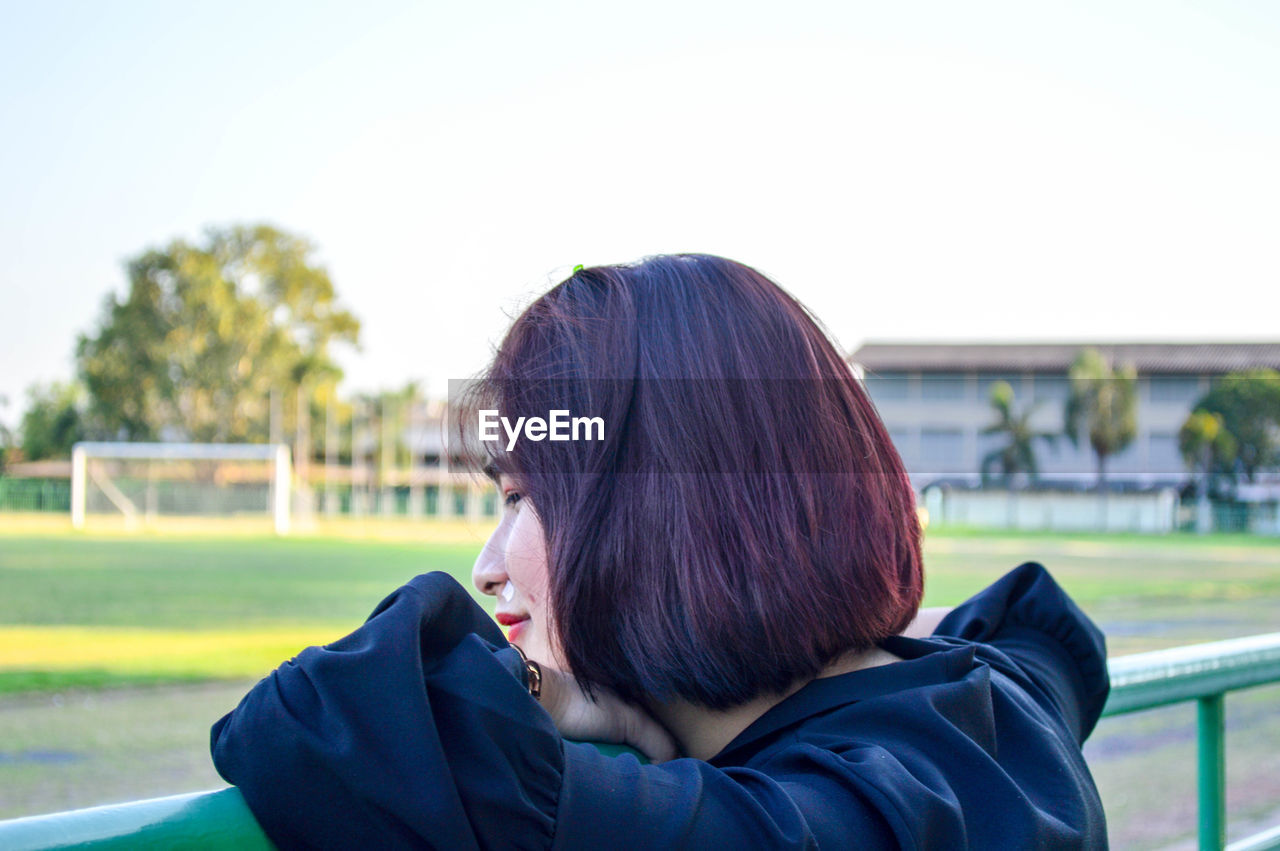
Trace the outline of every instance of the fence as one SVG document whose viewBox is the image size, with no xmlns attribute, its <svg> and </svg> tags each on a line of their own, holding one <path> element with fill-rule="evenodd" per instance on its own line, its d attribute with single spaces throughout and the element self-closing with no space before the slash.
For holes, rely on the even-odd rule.
<svg viewBox="0 0 1280 851">
<path fill-rule="evenodd" d="M 1088 491 L 977 489 L 930 484 L 923 492 L 921 502 L 928 511 L 931 524 L 939 527 L 958 526 L 974 528 L 1077 532 L 1132 532 L 1152 534 L 1196 531 L 1198 507 L 1194 500 L 1182 501 L 1173 488 L 1136 492 L 1115 491 L 1104 494 Z M 1280 535 L 1280 506 L 1276 501 L 1236 502 L 1214 500 L 1209 507 L 1207 527 L 1212 531 Z"/>
<path fill-rule="evenodd" d="M 928 488 L 922 498 L 932 524 L 941 527 L 951 525 L 1032 530 L 1093 531 L 1192 532 L 1195 526 L 1195 503 L 1174 503 L 1157 511 L 1154 495 L 1141 499 L 1119 494 L 1108 497 L 1107 520 L 1099 521 L 1100 510 L 1094 494 L 1047 495 L 1028 492 L 1019 494 L 1000 490 L 944 493 L 940 488 Z M 309 487 L 307 509 L 317 515 L 406 517 L 471 516 L 493 517 L 497 511 L 497 495 L 491 488 L 480 486 L 476 497 L 470 493 L 478 487 L 473 481 L 450 486 L 432 484 L 417 488 L 402 484 L 373 488 L 350 482 L 346 480 L 325 484 L 322 479 Z M 69 514 L 71 498 L 69 479 L 0 476 L 0 512 L 40 512 Z M 1211 518 L 1214 531 L 1280 535 L 1280 505 L 1273 503 L 1239 503 L 1213 502 Z M 191 503 L 194 499 L 181 493 L 192 488 L 179 482 L 159 484 L 161 501 L 171 490 L 179 502 Z"/>
<path fill-rule="evenodd" d="M 406 517 L 473 516 L 491 517 L 497 514 L 497 494 L 492 488 L 470 482 L 453 486 L 429 485 L 416 489 L 404 484 L 382 488 L 368 488 L 346 482 L 327 485 L 321 484 L 310 489 L 308 510 L 318 515 Z M 23 513 L 28 512 L 70 514 L 71 488 L 69 479 L 0 477 L 0 512 Z M 198 487 L 181 483 L 165 482 L 151 485 L 162 506 L 169 503 L 206 506 L 200 513 L 211 513 L 206 504 L 217 507 L 226 501 L 190 493 Z"/>
<path fill-rule="evenodd" d="M 0 476 L 0 511 L 21 512 L 59 512 L 69 514 L 71 502 L 70 479 L 32 478 L 16 478 Z"/>
</svg>

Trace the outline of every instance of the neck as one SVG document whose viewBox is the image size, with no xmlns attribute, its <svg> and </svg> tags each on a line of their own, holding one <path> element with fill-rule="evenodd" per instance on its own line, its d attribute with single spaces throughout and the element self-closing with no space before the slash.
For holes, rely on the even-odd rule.
<svg viewBox="0 0 1280 851">
<path fill-rule="evenodd" d="M 684 700 L 652 705 L 651 712 L 674 736 L 683 755 L 705 760 L 714 756 L 762 715 L 815 679 L 828 677 L 899 661 L 899 657 L 877 648 L 866 651 L 844 654 L 828 665 L 814 678 L 798 680 L 781 694 L 763 695 L 741 705 L 725 710 L 713 710 Z"/>
</svg>

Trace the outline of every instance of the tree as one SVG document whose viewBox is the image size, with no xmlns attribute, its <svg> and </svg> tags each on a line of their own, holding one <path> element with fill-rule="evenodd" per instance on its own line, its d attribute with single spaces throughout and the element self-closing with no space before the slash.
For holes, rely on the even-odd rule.
<svg viewBox="0 0 1280 851">
<path fill-rule="evenodd" d="M 69 458 L 74 443 L 85 438 L 84 390 L 79 384 L 55 382 L 45 385 L 33 385 L 28 390 L 28 406 L 19 426 L 20 441 L 25 459 L 31 461 L 53 458 Z"/>
<path fill-rule="evenodd" d="M 1201 477 L 1197 492 L 1198 501 L 1197 532 L 1204 533 L 1210 530 L 1209 493 L 1214 474 L 1230 471 L 1237 454 L 1237 441 L 1226 429 L 1221 415 L 1203 410 L 1192 411 L 1179 431 L 1179 447 L 1185 461 L 1190 469 Z"/>
<path fill-rule="evenodd" d="M 1228 375 L 1218 380 L 1207 394 L 1197 403 L 1195 410 L 1218 415 L 1223 429 L 1233 438 L 1237 446 L 1235 462 L 1250 482 L 1259 471 L 1280 466 L 1280 372 L 1268 369 L 1258 369 Z"/>
<path fill-rule="evenodd" d="M 90 413 L 111 434 L 127 439 L 154 439 L 173 436 L 196 441 L 247 441 L 267 438 L 271 390 L 287 399 L 301 384 L 309 388 L 332 383 L 342 374 L 328 353 L 332 343 L 358 343 L 359 321 L 339 306 L 328 272 L 313 260 L 314 247 L 306 240 L 265 225 L 210 229 L 201 245 L 174 240 L 162 249 L 148 250 L 126 263 L 130 286 L 125 298 L 107 297 L 97 332 L 79 337 L 77 365 L 88 391 Z"/>
<path fill-rule="evenodd" d="M 4 475 L 9 461 L 12 450 L 13 439 L 9 429 L 1 419 L 0 421 L 0 476 Z M 5 394 L 0 394 L 0 409 L 8 407 L 8 398 Z"/>
<path fill-rule="evenodd" d="M 1008 382 L 998 381 L 991 388 L 990 402 L 996 414 L 996 422 L 983 430 L 982 434 L 999 434 L 1006 438 L 1004 446 L 989 453 L 983 458 L 981 472 L 984 484 L 988 483 L 992 468 L 999 466 L 1006 488 L 1018 473 L 1027 473 L 1033 481 L 1038 475 L 1038 467 L 1035 455 L 1035 442 L 1042 440 L 1052 445 L 1056 442 L 1056 434 L 1034 430 L 1030 422 L 1036 406 L 1019 413 L 1014 410 L 1014 391 Z"/>
<path fill-rule="evenodd" d="M 1076 447 L 1085 435 L 1097 458 L 1097 486 L 1100 491 L 1105 490 L 1106 459 L 1127 447 L 1136 436 L 1136 369 L 1130 364 L 1114 368 L 1098 350 L 1090 348 L 1081 351 L 1069 370 L 1070 390 L 1064 414 L 1064 432 Z"/>
</svg>

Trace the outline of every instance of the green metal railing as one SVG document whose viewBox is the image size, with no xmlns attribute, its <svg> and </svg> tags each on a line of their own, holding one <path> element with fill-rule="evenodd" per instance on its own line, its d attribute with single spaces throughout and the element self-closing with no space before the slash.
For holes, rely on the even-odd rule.
<svg viewBox="0 0 1280 851">
<path fill-rule="evenodd" d="M 274 848 L 257 823 L 238 789 L 231 787 L 211 792 L 201 792 L 0 822 L 0 847 L 9 851 L 34 851 L 38 849 L 93 849 L 97 851 L 132 848 L 165 849 L 234 849 L 238 851 L 263 851 Z"/>
<path fill-rule="evenodd" d="M 1266 851 L 1280 848 L 1280 826 L 1225 847 L 1225 774 L 1223 698 L 1226 692 L 1280 681 L 1280 633 L 1118 657 L 1108 662 L 1113 688 L 1103 715 L 1123 714 L 1193 700 L 1198 702 L 1199 848 L 1235 851 Z M 180 848 L 271 849 L 271 845 L 252 816 L 238 789 L 231 788 L 0 822 L 0 847 L 8 851 L 51 851 L 55 849 Z M 615 746 L 596 745 L 609 755 L 624 750 Z"/>
<path fill-rule="evenodd" d="M 1125 656 L 1109 660 L 1112 692 L 1104 711 L 1105 717 L 1195 700 L 1197 704 L 1199 846 L 1202 851 L 1218 851 L 1228 846 L 1229 851 L 1261 851 L 1280 848 L 1280 827 L 1225 846 L 1225 750 L 1224 697 L 1227 692 L 1280 681 L 1280 632 Z"/>
</svg>

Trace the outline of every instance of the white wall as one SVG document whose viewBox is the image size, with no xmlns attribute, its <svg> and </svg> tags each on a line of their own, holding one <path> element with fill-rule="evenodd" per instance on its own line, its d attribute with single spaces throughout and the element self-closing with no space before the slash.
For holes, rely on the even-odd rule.
<svg viewBox="0 0 1280 851">
<path fill-rule="evenodd" d="M 1122 531 L 1152 533 L 1166 533 L 1174 530 L 1178 503 L 1177 493 L 1171 489 L 1142 493 L 1110 493 L 1106 494 L 1044 491 L 1028 492 L 993 490 L 971 491 L 937 487 L 925 489 L 923 503 L 929 514 L 929 524 L 940 526 L 955 525 L 981 528 L 1074 531 Z"/>
</svg>

